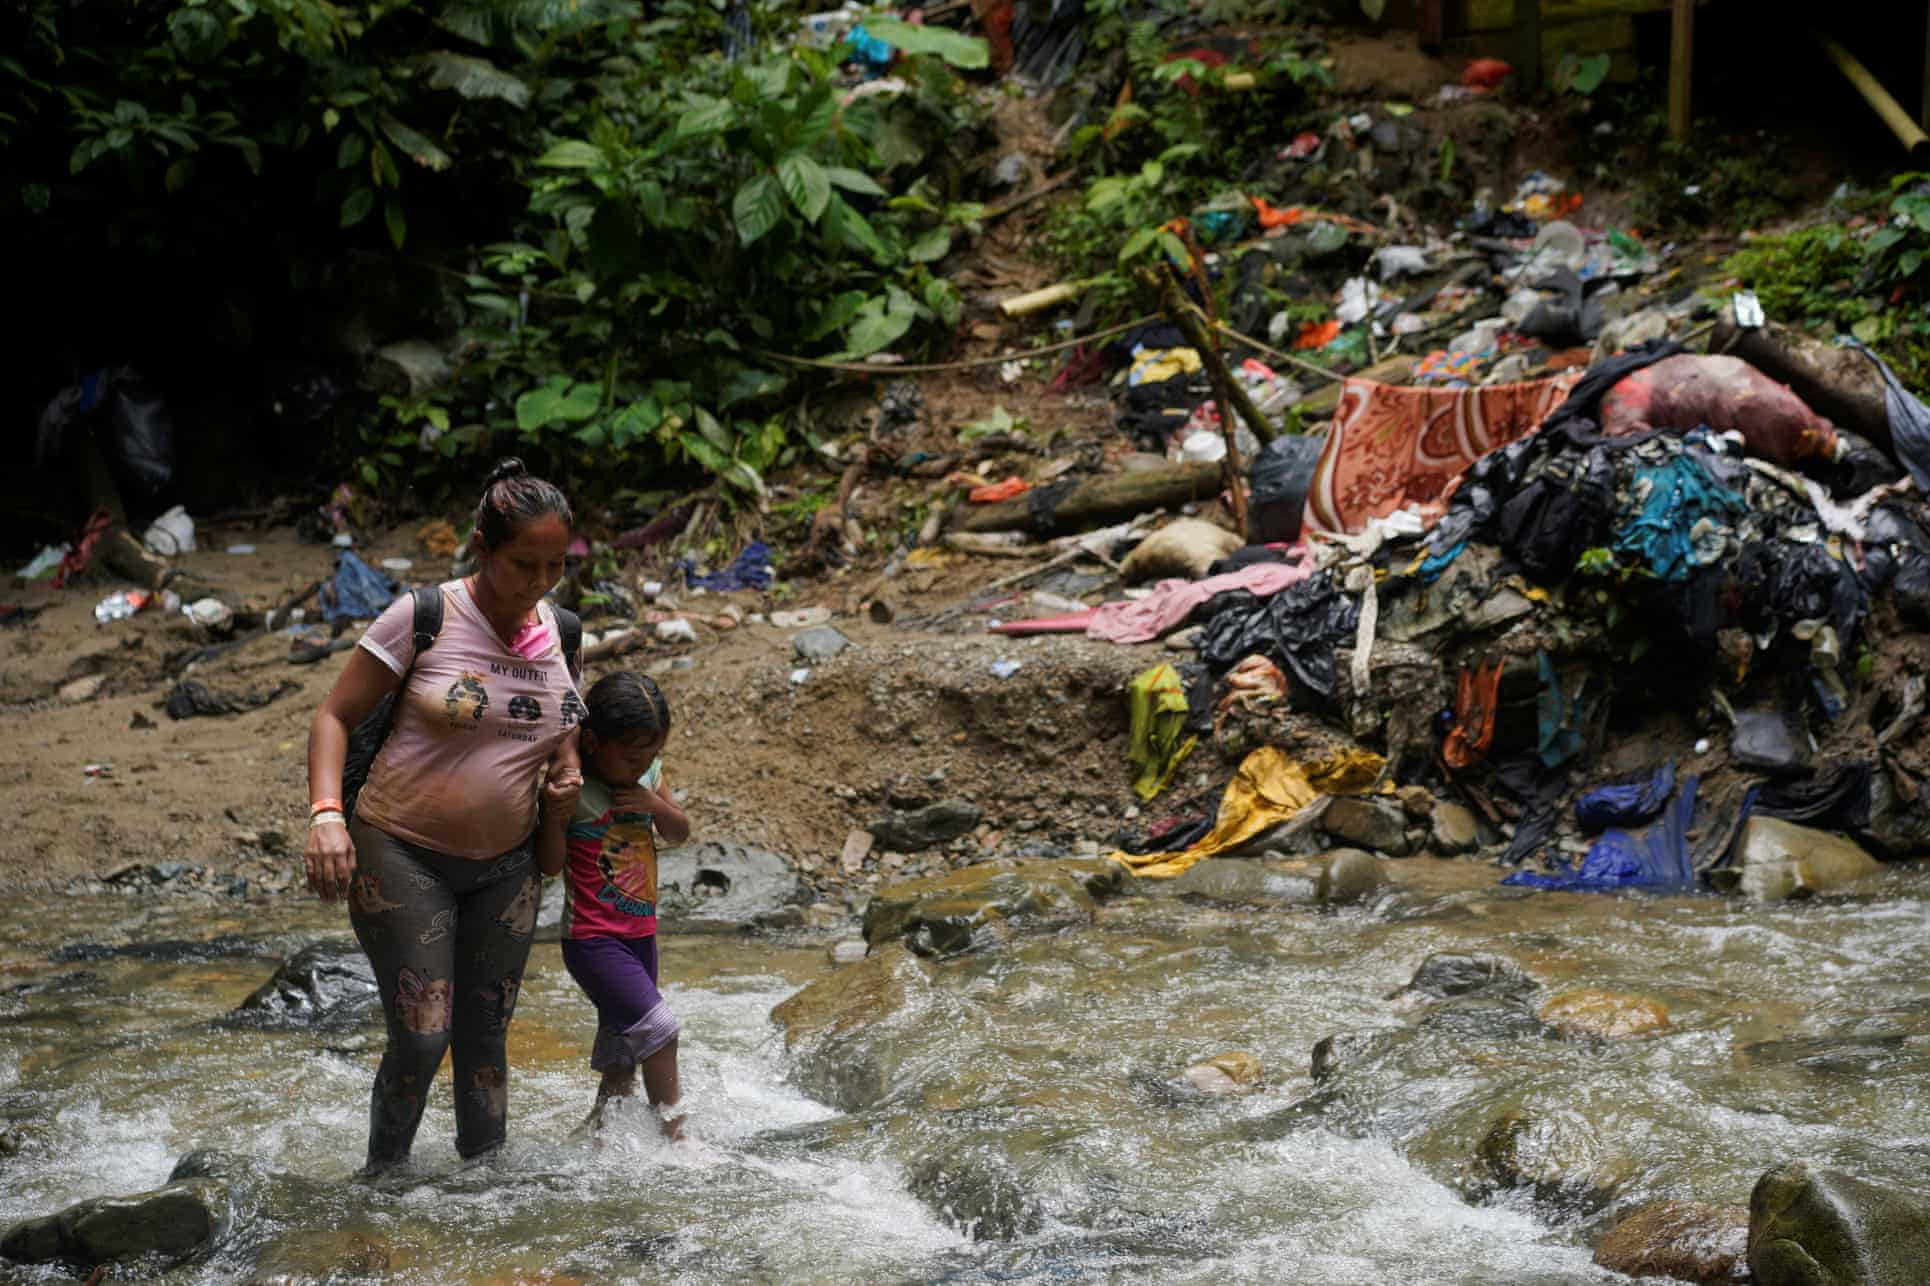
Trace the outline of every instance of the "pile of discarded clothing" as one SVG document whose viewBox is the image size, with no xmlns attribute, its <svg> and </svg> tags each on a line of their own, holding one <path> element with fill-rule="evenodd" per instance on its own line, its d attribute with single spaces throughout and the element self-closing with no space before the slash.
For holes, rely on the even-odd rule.
<svg viewBox="0 0 1930 1286">
<path fill-rule="evenodd" d="M 1830 841 L 1890 859 L 1930 852 L 1930 731 L 1921 726 L 1930 630 L 1930 507 L 1910 475 L 1920 453 L 1906 423 L 1879 448 L 1829 422 L 1783 385 L 1736 358 L 1695 354 L 1665 339 L 1534 385 L 1462 389 L 1349 388 L 1324 437 L 1275 440 L 1253 463 L 1254 528 L 1277 542 L 1237 551 L 1199 577 L 1171 580 L 1066 621 L 1096 637 L 1134 643 L 1193 626 L 1192 659 L 1159 675 L 1163 732 L 1138 751 L 1144 795 L 1172 777 L 1171 749 L 1248 714 L 1320 719 L 1382 765 L 1374 789 L 1417 784 L 1470 810 L 1483 844 L 1527 885 L 1572 890 L 1734 884 L 1740 864 Z M 1211 810 L 1141 837 L 1149 854 L 1207 841 Z M 1136 859 L 1155 873 L 1175 873 L 1202 852 Z M 1922 403 L 1898 401 L 1906 422 Z"/>
</svg>

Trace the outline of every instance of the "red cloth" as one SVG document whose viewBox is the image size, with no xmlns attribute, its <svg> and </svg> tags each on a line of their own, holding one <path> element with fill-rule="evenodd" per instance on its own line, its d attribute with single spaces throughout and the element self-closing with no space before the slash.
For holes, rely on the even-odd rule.
<svg viewBox="0 0 1930 1286">
<path fill-rule="evenodd" d="M 1526 435 L 1563 401 L 1581 373 L 1577 371 L 1538 381 L 1460 389 L 1397 387 L 1359 378 L 1347 380 L 1306 501 L 1304 527 L 1323 532 L 1357 532 L 1371 519 L 1415 504 L 1438 509 L 1452 482 L 1480 457 Z"/>
<path fill-rule="evenodd" d="M 1011 499 L 1030 490 L 1030 484 L 1022 479 L 1014 477 L 1001 482 L 973 488 L 968 494 L 971 503 L 991 503 Z"/>
<path fill-rule="evenodd" d="M 103 510 L 92 514 L 84 527 L 76 546 L 64 558 L 55 572 L 52 583 L 55 588 L 64 588 L 69 577 L 84 571 L 90 564 L 96 546 L 112 527 L 113 523 L 110 514 Z"/>
<path fill-rule="evenodd" d="M 1513 73 L 1513 68 L 1506 61 L 1490 58 L 1472 60 L 1463 72 L 1462 83 L 1466 87 L 1484 91 L 1496 88 Z"/>
</svg>

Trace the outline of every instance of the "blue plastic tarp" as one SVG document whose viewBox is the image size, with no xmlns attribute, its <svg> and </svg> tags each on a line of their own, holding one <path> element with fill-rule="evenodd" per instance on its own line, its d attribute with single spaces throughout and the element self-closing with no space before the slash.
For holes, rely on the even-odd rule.
<svg viewBox="0 0 1930 1286">
<path fill-rule="evenodd" d="M 1649 779 L 1608 785 L 1586 793 L 1577 800 L 1575 807 L 1577 821 L 1584 834 L 1595 834 L 1611 826 L 1627 827 L 1648 821 L 1663 805 L 1675 790 L 1675 764 L 1670 760 L 1664 762 Z"/>
<path fill-rule="evenodd" d="M 1562 891 L 1610 891 L 1627 888 L 1670 890 L 1695 887 L 1696 877 L 1688 839 L 1696 808 L 1699 777 L 1684 778 L 1680 791 L 1655 822 L 1641 830 L 1612 829 L 1603 834 L 1585 856 L 1579 869 L 1558 870 L 1546 874 L 1523 871 L 1507 877 L 1504 884 Z"/>
<path fill-rule="evenodd" d="M 351 550 L 338 551 L 336 572 L 328 592 L 322 596 L 323 617 L 331 624 L 341 620 L 372 619 L 391 603 L 400 591 L 395 581 L 369 566 Z"/>
<path fill-rule="evenodd" d="M 771 564 L 772 549 L 762 542 L 751 542 L 729 566 L 722 571 L 705 574 L 691 574 L 690 564 L 686 562 L 686 583 L 692 588 L 700 588 L 712 592 L 727 592 L 745 589 L 766 590 L 772 585 L 774 576 Z"/>
</svg>

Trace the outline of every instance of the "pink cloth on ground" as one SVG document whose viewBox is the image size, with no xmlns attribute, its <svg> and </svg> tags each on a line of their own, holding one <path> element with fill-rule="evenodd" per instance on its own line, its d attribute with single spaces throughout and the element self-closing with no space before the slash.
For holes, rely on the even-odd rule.
<svg viewBox="0 0 1930 1286">
<path fill-rule="evenodd" d="M 403 594 L 365 632 L 358 645 L 403 679 L 393 729 L 375 760 L 356 804 L 357 815 L 388 834 L 445 855 L 481 859 L 503 854 L 529 835 L 536 822 L 538 773 L 557 746 L 579 724 L 585 709 L 558 645 L 548 606 L 541 606 L 539 623 L 518 633 L 519 649 L 502 640 L 477 608 L 462 581 L 444 583 L 444 621 L 433 647 L 417 658 L 413 645 L 413 598 Z"/>
<path fill-rule="evenodd" d="M 1196 582 L 1176 579 L 1159 582 L 1146 598 L 1106 603 L 1097 608 L 1087 629 L 1088 637 L 1121 644 L 1148 642 L 1181 626 L 1201 604 L 1220 594 L 1242 589 L 1261 597 L 1270 597 L 1310 577 L 1317 564 L 1311 551 L 1301 546 L 1290 551 L 1288 562 L 1255 564 Z"/>
</svg>

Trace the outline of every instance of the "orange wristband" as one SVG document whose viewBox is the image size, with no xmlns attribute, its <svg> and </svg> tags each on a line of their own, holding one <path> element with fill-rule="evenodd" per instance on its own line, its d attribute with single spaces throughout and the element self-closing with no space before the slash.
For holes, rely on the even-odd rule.
<svg viewBox="0 0 1930 1286">
<path fill-rule="evenodd" d="M 312 802 L 311 807 L 311 817 L 326 811 L 344 811 L 344 806 L 339 799 L 326 798 Z"/>
</svg>

